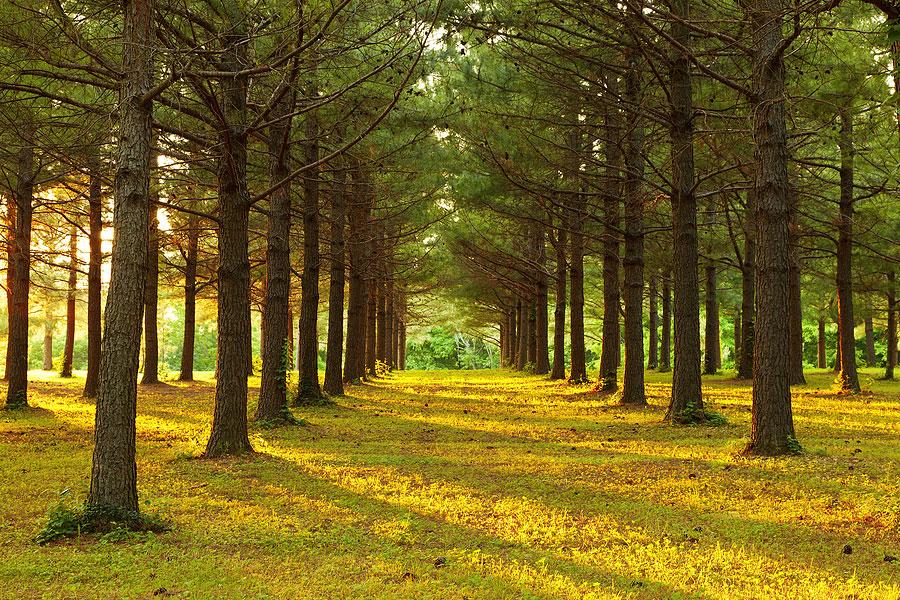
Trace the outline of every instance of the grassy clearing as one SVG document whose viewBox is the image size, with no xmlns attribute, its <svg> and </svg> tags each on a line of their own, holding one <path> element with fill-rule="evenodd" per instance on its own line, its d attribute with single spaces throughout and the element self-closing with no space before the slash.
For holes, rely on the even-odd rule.
<svg viewBox="0 0 900 600">
<path fill-rule="evenodd" d="M 675 428 L 662 424 L 668 376 L 648 373 L 649 410 L 619 409 L 580 388 L 507 372 L 401 373 L 372 385 L 354 387 L 336 405 L 303 410 L 308 426 L 254 430 L 250 433 L 258 454 L 228 461 L 197 460 L 207 437 L 214 391 L 210 381 L 141 388 L 138 419 L 139 485 L 145 511 L 163 513 L 173 523 L 173 531 L 79 539 L 43 547 L 31 541 L 60 497 L 75 505 L 87 496 L 94 406 L 79 398 L 81 383 L 35 374 L 31 398 L 37 409 L 0 415 L 0 594 L 18 597 L 370 598 L 899 598 L 900 590 L 900 385 L 874 381 L 871 371 L 862 394 L 850 397 L 833 394 L 830 373 L 814 373 L 793 398 L 798 437 L 807 451 L 803 456 L 778 460 L 748 460 L 738 456 L 749 427 L 749 386 L 720 376 L 707 379 L 707 402 L 729 419 L 727 426 Z"/>
</svg>

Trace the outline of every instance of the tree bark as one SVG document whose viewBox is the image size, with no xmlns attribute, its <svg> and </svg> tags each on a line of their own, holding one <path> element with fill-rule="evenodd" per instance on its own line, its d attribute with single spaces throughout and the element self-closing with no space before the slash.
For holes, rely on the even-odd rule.
<svg viewBox="0 0 900 600">
<path fill-rule="evenodd" d="M 705 335 L 704 370 L 703 374 L 710 375 L 717 373 L 719 361 L 720 345 L 719 308 L 717 294 L 717 276 L 715 264 L 708 264 L 705 268 Z"/>
<path fill-rule="evenodd" d="M 803 331 L 802 326 L 803 320 L 802 307 L 800 261 L 799 248 L 799 235 L 796 217 L 797 193 L 794 188 L 789 191 L 790 211 L 789 231 L 790 239 L 789 278 L 789 351 L 790 359 L 789 376 L 791 385 L 802 385 L 806 383 L 803 366 Z"/>
<path fill-rule="evenodd" d="M 649 346 L 649 353 L 647 365 L 648 369 L 658 369 L 658 315 L 657 286 L 655 273 L 649 277 L 649 323 L 649 338 L 648 342 Z"/>
<path fill-rule="evenodd" d="M 519 334 L 516 366 L 517 370 L 524 370 L 528 362 L 527 354 L 530 343 L 529 336 L 530 332 L 529 321 L 529 301 L 522 299 L 517 302 L 518 310 L 518 328 Z"/>
<path fill-rule="evenodd" d="M 565 357 L 567 284 L 567 229 L 565 220 L 561 218 L 556 234 L 556 241 L 555 250 L 556 254 L 555 277 L 554 339 L 553 344 L 554 349 L 553 362 L 550 376 L 550 380 L 560 380 L 566 377 Z M 511 333 L 515 338 L 515 331 Z"/>
<path fill-rule="evenodd" d="M 49 371 L 53 369 L 53 331 L 54 327 L 53 316 L 48 307 L 45 319 L 43 353 L 43 359 L 42 370 Z"/>
<path fill-rule="evenodd" d="M 753 377 L 755 325 L 756 287 L 756 246 L 755 201 L 756 191 L 751 189 L 747 195 L 747 200 L 744 231 L 744 250 L 743 261 L 741 265 L 741 281 L 742 289 L 741 312 L 742 317 L 741 334 L 741 350 L 737 373 L 738 379 L 749 379 Z"/>
<path fill-rule="evenodd" d="M 662 309 L 662 331 L 660 349 L 659 372 L 667 372 L 671 370 L 671 326 L 672 322 L 671 313 L 671 288 L 668 278 L 663 282 Z"/>
<path fill-rule="evenodd" d="M 290 356 L 286 350 L 293 337 L 293 329 L 289 316 L 291 267 L 290 260 L 290 242 L 292 185 L 288 182 L 275 189 L 269 199 L 268 229 L 266 255 L 265 297 L 261 326 L 261 331 L 265 332 L 261 343 L 262 367 L 259 398 L 254 419 L 258 421 L 277 422 L 293 422 L 288 407 L 287 372 L 291 366 Z M 269 182 L 273 187 L 290 176 L 290 153 L 291 113 L 294 108 L 294 93 L 287 90 L 273 108 L 271 117 L 273 121 L 268 130 L 269 172 Z"/>
<path fill-rule="evenodd" d="M 212 431 L 204 454 L 210 458 L 253 451 L 247 431 L 248 369 L 251 354 L 250 309 L 250 269 L 248 253 L 248 230 L 250 199 L 247 183 L 247 116 L 248 76 L 239 73 L 249 65 L 248 54 L 249 37 L 244 16 L 233 0 L 229 0 L 227 31 L 223 35 L 222 69 L 235 74 L 221 79 L 221 110 L 226 126 L 221 133 L 220 146 L 222 150 L 217 173 L 219 190 L 218 283 L 218 350 L 216 390 Z"/>
<path fill-rule="evenodd" d="M 876 367 L 874 332 L 874 326 L 872 316 L 866 317 L 864 322 L 865 328 L 866 363 L 866 367 Z"/>
<path fill-rule="evenodd" d="M 550 371 L 549 356 L 548 292 L 548 286 L 546 270 L 546 255 L 545 232 L 543 223 L 535 223 L 535 241 L 537 264 L 537 295 L 535 305 L 535 374 L 545 375 Z"/>
<path fill-rule="evenodd" d="M 31 243 L 34 185 L 36 176 L 34 163 L 35 151 L 34 140 L 35 132 L 32 124 L 28 122 L 23 125 L 21 144 L 17 159 L 17 186 L 14 194 L 16 205 L 16 225 L 14 237 L 14 247 L 10 269 L 12 273 L 11 288 L 12 298 L 7 348 L 8 364 L 8 384 L 6 404 L 7 408 L 24 407 L 28 405 L 28 344 Z"/>
<path fill-rule="evenodd" d="M 353 182 L 349 212 L 349 251 L 350 271 L 348 295 L 347 334 L 344 376 L 344 383 L 357 382 L 365 376 L 365 366 L 366 312 L 367 296 L 365 270 L 365 258 L 368 215 L 368 199 L 367 186 L 359 169 L 354 167 L 352 178 Z"/>
<path fill-rule="evenodd" d="M 324 391 L 331 396 L 340 396 L 344 395 L 342 364 L 343 358 L 345 263 L 345 247 L 344 232 L 346 225 L 346 185 L 347 173 L 341 164 L 334 174 L 334 183 L 331 195 L 330 212 L 330 276 L 328 310 L 328 323 Z"/>
<path fill-rule="evenodd" d="M 190 214 L 188 220 L 188 246 L 185 255 L 184 294 L 184 324 L 181 361 L 179 381 L 193 381 L 196 315 L 198 241 L 199 237 L 198 220 L 196 215 Z"/>
<path fill-rule="evenodd" d="M 644 175 L 644 132 L 640 115 L 634 114 L 627 140 L 625 158 L 626 172 L 624 190 L 624 217 L 625 221 L 624 238 L 624 322 L 625 360 L 621 403 L 629 405 L 645 405 L 643 329 L 643 285 L 644 251 L 643 215 L 644 191 L 642 183 Z M 641 82 L 637 47 L 630 47 L 628 53 L 625 80 L 627 102 L 634 107 L 640 106 Z"/>
<path fill-rule="evenodd" d="M 67 295 L 66 326 L 66 334 L 63 357 L 60 375 L 64 377 L 72 377 L 75 334 L 77 278 L 78 260 L 77 249 L 77 228 L 73 226 L 70 235 L 69 272 Z M 50 369 L 52 369 L 52 352 Z"/>
<path fill-rule="evenodd" d="M 150 0 L 124 0 L 124 13 L 122 78 L 119 105 L 120 126 L 115 184 L 114 239 L 112 253 L 112 264 L 100 358 L 91 480 L 87 504 L 96 507 L 108 507 L 135 512 L 139 511 L 135 454 L 137 382 L 149 229 L 149 191 L 152 121 L 152 104 L 141 101 L 152 85 L 154 1 Z"/>
<path fill-rule="evenodd" d="M 847 110 L 842 110 L 840 114 L 841 126 L 839 137 L 839 142 L 841 157 L 840 180 L 839 227 L 838 232 L 836 282 L 838 303 L 839 335 L 841 362 L 841 370 L 839 376 L 841 390 L 856 392 L 860 391 L 855 352 L 854 317 L 852 281 L 852 259 L 853 237 L 852 231 L 854 194 L 854 149 L 852 117 Z"/>
<path fill-rule="evenodd" d="M 156 192 L 151 184 L 151 190 L 149 200 L 149 232 L 148 236 L 147 281 L 145 287 L 144 332 L 144 363 L 142 381 L 143 385 L 159 383 L 159 373 L 158 312 L 159 270 L 159 237 L 157 201 Z"/>
<path fill-rule="evenodd" d="M 821 369 L 827 369 L 826 348 L 826 333 L 825 320 L 821 315 L 818 319 L 817 367 Z"/>
<path fill-rule="evenodd" d="M 603 201 L 603 317 L 599 383 L 600 391 L 611 392 L 618 388 L 620 295 L 619 286 L 619 262 L 620 198 L 622 190 L 621 175 L 619 171 L 622 159 L 620 147 L 621 120 L 616 109 L 609 108 L 605 115 L 609 139 L 605 144 L 606 170 L 605 193 Z M 607 85 L 616 86 L 615 77 L 607 77 Z"/>
<path fill-rule="evenodd" d="M 884 379 L 889 380 L 894 380 L 894 372 L 898 357 L 897 308 L 895 281 L 895 273 L 892 269 L 887 276 L 888 281 L 887 294 L 887 311 L 886 340 L 887 344 L 886 355 L 886 366 Z"/>
<path fill-rule="evenodd" d="M 6 248 L 7 258 L 6 281 L 7 315 L 7 335 L 11 331 L 13 315 L 14 311 L 12 302 L 13 276 L 13 265 L 15 253 L 16 209 L 16 195 L 12 194 L 7 200 L 7 225 Z M 2 380 L 7 381 L 10 373 L 10 364 L 12 356 L 7 350 L 5 358 L 5 367 Z M 7 336 L 7 345 L 10 342 Z"/>
<path fill-rule="evenodd" d="M 571 196 L 570 226 L 571 234 L 569 269 L 570 277 L 570 371 L 569 382 L 577 384 L 587 382 L 584 330 L 584 279 L 583 264 L 584 246 L 583 223 L 586 203 L 581 193 L 575 191 Z"/>
<path fill-rule="evenodd" d="M 87 370 L 83 396 L 87 398 L 97 397 L 102 337 L 102 247 L 102 192 L 100 172 L 100 160 L 93 156 L 89 162 L 90 166 L 89 185 L 89 245 L 87 339 Z"/>
<path fill-rule="evenodd" d="M 741 337 L 742 315 L 740 309 L 738 309 L 734 317 L 734 333 L 733 338 L 734 360 L 736 367 L 739 363 L 742 350 L 740 345 L 741 343 Z"/>
<path fill-rule="evenodd" d="M 756 334 L 753 344 L 753 395 L 750 440 L 746 453 L 760 455 L 776 455 L 794 452 L 797 448 L 792 416 L 789 376 L 789 334 L 785 317 L 789 308 L 789 257 L 790 249 L 788 225 L 789 208 L 787 168 L 787 138 L 785 122 L 785 68 L 783 58 L 783 0 L 751 0 L 748 4 L 753 35 L 753 134 L 755 145 L 755 206 L 754 217 L 756 228 Z"/>
</svg>

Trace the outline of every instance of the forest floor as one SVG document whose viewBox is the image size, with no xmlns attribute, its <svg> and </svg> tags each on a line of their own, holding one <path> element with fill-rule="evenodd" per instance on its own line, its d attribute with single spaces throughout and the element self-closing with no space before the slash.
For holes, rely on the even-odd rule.
<svg viewBox="0 0 900 600">
<path fill-rule="evenodd" d="M 229 460 L 199 460 L 211 421 L 213 383 L 141 386 L 137 427 L 139 486 L 143 511 L 157 512 L 171 522 L 172 531 L 75 539 L 40 547 L 32 541 L 55 504 L 82 504 L 88 488 L 94 406 L 80 397 L 81 379 L 63 381 L 48 373 L 32 373 L 31 399 L 36 408 L 21 412 L 0 412 L 0 596 L 27 598 L 555 598 L 900 598 L 900 383 L 874 382 L 875 370 L 865 370 L 865 392 L 851 397 L 833 394 L 831 373 L 812 372 L 809 385 L 794 389 L 794 415 L 804 455 L 777 460 L 740 457 L 749 429 L 750 385 L 721 376 L 706 379 L 706 401 L 729 421 L 718 427 L 674 427 L 662 424 L 669 377 L 648 373 L 649 409 L 623 409 L 581 387 L 503 371 L 398 373 L 376 383 L 352 387 L 336 405 L 298 411 L 307 425 L 275 429 L 250 428 L 256 454 Z"/>
</svg>

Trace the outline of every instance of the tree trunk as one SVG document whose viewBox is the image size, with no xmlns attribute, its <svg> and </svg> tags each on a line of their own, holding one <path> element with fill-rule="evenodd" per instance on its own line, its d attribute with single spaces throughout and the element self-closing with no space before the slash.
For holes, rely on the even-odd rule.
<svg viewBox="0 0 900 600">
<path fill-rule="evenodd" d="M 119 148 L 115 181 L 114 240 L 111 260 L 112 264 L 100 358 L 90 493 L 86 504 L 96 507 L 108 507 L 135 512 L 139 511 L 135 452 L 137 383 L 149 229 L 149 191 L 152 123 L 152 105 L 140 100 L 150 89 L 152 83 L 154 0 L 124 0 L 124 11 L 122 79 L 119 106 Z"/>
<path fill-rule="evenodd" d="M 347 220 L 345 203 L 346 199 L 346 185 L 347 173 L 345 169 L 339 168 L 334 174 L 334 186 L 331 194 L 330 213 L 331 224 L 330 229 L 330 276 L 328 310 L 328 323 L 324 391 L 331 396 L 340 396 L 344 395 L 342 366 L 343 356 L 345 266 L 345 249 L 344 232 Z"/>
<path fill-rule="evenodd" d="M 662 330 L 660 350 L 659 368 L 660 372 L 667 372 L 671 370 L 671 326 L 672 322 L 671 313 L 671 288 L 668 278 L 663 283 L 662 310 Z"/>
<path fill-rule="evenodd" d="M 220 79 L 223 119 L 228 124 L 221 134 L 218 173 L 219 218 L 218 255 L 218 312 L 217 377 L 213 423 L 205 454 L 209 458 L 252 451 L 247 431 L 248 369 L 251 354 L 250 309 L 250 267 L 248 253 L 248 229 L 250 198 L 247 183 L 247 133 L 246 129 L 248 84 L 247 76 L 237 73 L 248 66 L 248 36 L 245 19 L 237 6 L 230 2 L 228 30 L 223 36 L 224 51 L 221 58 L 222 69 L 236 74 Z"/>
<path fill-rule="evenodd" d="M 821 369 L 827 368 L 826 349 L 826 330 L 824 318 L 820 316 L 818 320 L 817 358 L 817 367 Z"/>
<path fill-rule="evenodd" d="M 94 398 L 97 394 L 102 335 L 102 228 L 102 194 L 99 159 L 92 157 L 90 161 L 89 200 L 89 245 L 87 339 L 87 370 L 83 396 L 89 398 Z"/>
<path fill-rule="evenodd" d="M 854 193 L 854 155 L 852 117 L 845 109 L 840 112 L 841 126 L 839 140 L 841 159 L 840 178 L 839 235 L 837 247 L 837 259 L 836 282 L 838 303 L 839 333 L 841 368 L 839 378 L 841 390 L 856 392 L 860 391 L 860 387 L 856 363 L 852 282 L 852 257 L 853 241 L 852 232 Z"/>
<path fill-rule="evenodd" d="M 10 267 L 12 274 L 12 301 L 7 348 L 7 354 L 9 358 L 7 399 L 6 403 L 7 409 L 28 406 L 27 390 L 28 386 L 28 343 L 31 242 L 34 184 L 36 175 L 34 161 L 35 152 L 34 141 L 35 132 L 31 123 L 25 123 L 18 158 L 17 186 L 15 191 L 16 213 L 16 226 L 14 238 L 14 250 Z"/>
<path fill-rule="evenodd" d="M 399 357 L 398 362 L 400 370 L 406 370 L 406 325 L 405 320 L 400 320 L 400 326 L 398 343 Z"/>
<path fill-rule="evenodd" d="M 539 222 L 535 226 L 535 240 L 537 263 L 537 294 L 535 306 L 536 313 L 535 318 L 535 374 L 545 375 L 550 371 L 549 356 L 548 291 L 548 285 L 546 271 L 546 250 L 544 224 Z"/>
<path fill-rule="evenodd" d="M 393 273 L 388 271 L 385 287 L 385 306 L 384 357 L 385 366 L 388 371 L 393 370 L 394 366 L 393 345 L 394 309 L 394 288 Z"/>
<path fill-rule="evenodd" d="M 649 354 L 647 366 L 648 369 L 658 369 L 658 310 L 656 276 L 652 274 L 649 279 L 649 338 L 648 342 L 649 346 Z"/>
<path fill-rule="evenodd" d="M 642 183 L 644 174 L 644 161 L 643 157 L 644 135 L 643 125 L 639 123 L 640 117 L 634 113 L 632 126 L 628 134 L 625 155 L 626 175 L 624 189 L 624 216 L 625 220 L 624 239 L 624 322 L 625 360 L 621 403 L 631 405 L 645 405 L 643 329 L 643 285 L 644 251 L 643 215 L 644 192 Z M 627 68 L 625 79 L 627 101 L 632 106 L 640 106 L 641 81 L 639 70 L 637 47 L 632 47 L 628 49 Z"/>
<path fill-rule="evenodd" d="M 739 364 L 741 352 L 742 351 L 740 346 L 741 340 L 741 335 L 742 315 L 739 308 L 734 317 L 734 326 L 733 345 L 734 361 L 736 366 Z"/>
<path fill-rule="evenodd" d="M 871 316 L 865 317 L 865 335 L 866 357 L 866 367 L 875 367 L 876 365 L 875 351 L 874 330 L 873 320 Z"/>
<path fill-rule="evenodd" d="M 783 58 L 783 0 L 751 0 L 748 5 L 753 33 L 753 127 L 755 147 L 755 216 L 757 250 L 756 257 L 756 334 L 753 344 L 753 392 L 751 433 L 747 453 L 759 455 L 775 455 L 795 452 L 797 447 L 793 425 L 789 379 L 789 334 L 785 317 L 789 308 L 789 258 L 790 250 L 788 224 L 789 210 L 787 167 L 787 138 L 785 122 L 785 70 Z"/>
<path fill-rule="evenodd" d="M 66 327 L 66 336 L 60 376 L 65 377 L 72 377 L 75 334 L 77 278 L 78 261 L 77 234 L 77 228 L 73 226 L 70 234 L 69 275 L 67 294 Z M 50 368 L 52 369 L 52 355 Z"/>
<path fill-rule="evenodd" d="M 705 419 L 701 387 L 697 215 L 697 204 L 694 187 L 695 173 L 693 146 L 693 117 L 692 84 L 690 58 L 691 36 L 689 28 L 683 21 L 690 16 L 690 0 L 674 0 L 673 12 L 678 18 L 672 22 L 672 35 L 682 48 L 675 48 L 675 56 L 671 63 L 671 119 L 670 136 L 672 141 L 673 187 L 672 207 L 673 213 L 673 265 L 672 276 L 674 283 L 674 367 L 671 398 L 666 418 L 673 422 L 691 422 Z"/>
<path fill-rule="evenodd" d="M 530 332 L 529 321 L 529 308 L 530 302 L 523 299 L 517 302 L 518 310 L 518 328 L 519 334 L 517 355 L 516 366 L 517 370 L 524 370 L 528 362 L 527 351 L 530 344 L 529 336 Z"/>
<path fill-rule="evenodd" d="M 738 379 L 749 379 L 753 377 L 755 327 L 756 285 L 756 246 L 755 201 L 756 191 L 751 189 L 748 193 L 745 220 L 745 237 L 743 261 L 741 267 L 742 300 L 741 305 L 742 324 L 741 329 L 741 350 L 737 373 Z"/>
<path fill-rule="evenodd" d="M 708 264 L 705 269 L 706 278 L 705 283 L 705 336 L 704 375 L 713 375 L 718 371 L 720 343 L 719 311 L 717 293 L 717 276 L 715 264 Z"/>
<path fill-rule="evenodd" d="M 184 326 L 179 381 L 193 381 L 194 361 L 195 331 L 196 320 L 197 270 L 198 241 L 199 237 L 198 220 L 196 215 L 190 214 L 188 220 L 188 247 L 185 256 L 184 303 Z"/>
<path fill-rule="evenodd" d="M 54 325 L 51 312 L 48 308 L 45 320 L 43 351 L 43 359 L 42 370 L 49 371 L 53 369 L 53 333 Z"/>
<path fill-rule="evenodd" d="M 372 378 L 377 377 L 376 361 L 377 363 L 377 309 L 378 305 L 377 296 L 377 280 L 371 279 L 367 281 L 368 295 L 366 316 L 367 320 L 366 329 L 366 376 Z"/>
<path fill-rule="evenodd" d="M 894 371 L 897 364 L 898 353 L 897 312 L 897 304 L 895 286 L 895 272 L 892 270 L 888 272 L 887 307 L 887 318 L 886 343 L 887 341 L 885 380 L 894 380 Z"/>
<path fill-rule="evenodd" d="M 320 262 L 319 239 L 319 168 L 306 171 L 303 178 L 304 196 L 303 225 L 304 241 L 304 258 L 301 284 L 300 344 L 299 348 L 300 364 L 298 391 L 295 405 L 320 402 L 322 396 L 318 376 L 318 342 L 317 321 L 319 301 L 319 284 Z M 313 111 L 306 116 L 306 131 L 307 139 L 304 145 L 304 157 L 307 165 L 319 160 L 319 125 L 317 113 Z M 317 96 L 314 73 L 311 77 L 312 84 L 308 94 Z"/>
<path fill-rule="evenodd" d="M 570 371 L 569 382 L 577 384 L 587 382 L 584 330 L 584 281 L 583 264 L 584 246 L 583 223 L 586 202 L 581 193 L 576 192 L 571 195 L 570 227 L 571 236 L 569 270 L 570 274 Z"/>
<path fill-rule="evenodd" d="M 151 190 L 149 200 L 149 222 L 147 280 L 145 288 L 144 331 L 144 363 L 143 374 L 141 384 L 159 384 L 158 356 L 159 352 L 158 335 L 158 301 L 159 279 L 159 237 L 157 199 L 156 192 L 151 184 Z"/>
<path fill-rule="evenodd" d="M 556 234 L 555 306 L 554 311 L 554 339 L 553 343 L 554 351 L 553 362 L 550 376 L 550 380 L 560 380 L 566 378 L 565 358 L 567 283 L 567 235 L 565 219 L 560 219 L 560 224 Z"/>
<path fill-rule="evenodd" d="M 354 168 L 351 201 L 349 209 L 349 251 L 350 271 L 348 295 L 347 334 L 344 373 L 344 383 L 357 382 L 365 376 L 365 364 L 366 314 L 367 296 L 365 272 L 366 264 L 366 243 L 368 215 L 368 189 L 361 172 L 358 168 Z"/>
<path fill-rule="evenodd" d="M 803 366 L 803 325 L 801 286 L 800 260 L 798 240 L 798 226 L 796 220 L 797 193 L 795 189 L 790 189 L 790 219 L 789 224 L 790 246 L 789 269 L 789 353 L 790 357 L 789 376 L 791 385 L 802 385 L 806 383 Z"/>
<path fill-rule="evenodd" d="M 619 248 L 621 176 L 619 171 L 622 159 L 620 147 L 621 124 L 616 108 L 609 108 L 605 115 L 609 139 L 606 144 L 605 151 L 607 166 L 606 171 L 605 194 L 603 202 L 603 317 L 599 383 L 600 391 L 609 392 L 616 390 L 618 386 L 619 346 L 619 319 L 620 303 L 619 280 Z M 616 86 L 615 77 L 608 77 L 607 85 Z"/>
<path fill-rule="evenodd" d="M 292 187 L 289 181 L 275 189 L 269 199 L 268 229 L 267 234 L 265 292 L 261 328 L 264 333 L 261 345 L 262 367 L 259 398 L 254 419 L 258 421 L 277 422 L 293 422 L 288 407 L 287 372 L 291 367 L 291 363 L 288 346 L 293 337 L 293 329 L 289 314 L 291 265 L 290 260 L 290 243 Z M 290 114 L 294 107 L 294 93 L 287 90 L 273 109 L 271 117 L 273 121 L 268 130 L 269 172 L 269 183 L 273 187 L 290 176 L 290 143 L 291 121 Z"/>
<path fill-rule="evenodd" d="M 7 225 L 6 248 L 7 258 L 6 281 L 7 313 L 7 333 L 11 332 L 13 315 L 14 311 L 12 301 L 13 266 L 15 251 L 16 211 L 16 195 L 12 194 L 7 200 Z M 8 380 L 10 369 L 10 364 L 12 357 L 7 348 L 5 359 L 5 369 L 3 375 L 3 381 Z M 10 343 L 7 336 L 7 344 Z"/>
</svg>

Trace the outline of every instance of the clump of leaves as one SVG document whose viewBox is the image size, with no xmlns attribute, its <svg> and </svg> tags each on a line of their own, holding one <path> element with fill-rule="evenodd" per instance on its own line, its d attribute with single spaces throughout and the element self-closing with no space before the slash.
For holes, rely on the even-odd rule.
<svg viewBox="0 0 900 600">
<path fill-rule="evenodd" d="M 88 534 L 102 534 L 101 541 L 122 541 L 129 538 L 134 532 L 149 532 L 160 533 L 170 530 L 169 524 L 158 515 L 142 513 L 111 506 L 95 505 L 88 505 L 73 507 L 66 503 L 64 497 L 49 513 L 48 520 L 44 527 L 33 539 L 39 544 L 43 545 L 56 540 Z"/>
<path fill-rule="evenodd" d="M 674 424 L 689 425 L 723 426 L 729 423 L 723 414 L 699 408 L 695 402 L 688 402 L 684 409 L 675 414 L 671 419 Z"/>
<path fill-rule="evenodd" d="M 797 439 L 793 436 L 788 436 L 787 441 L 787 446 L 791 453 L 797 455 L 802 454 L 804 450 L 802 446 Z"/>
</svg>

